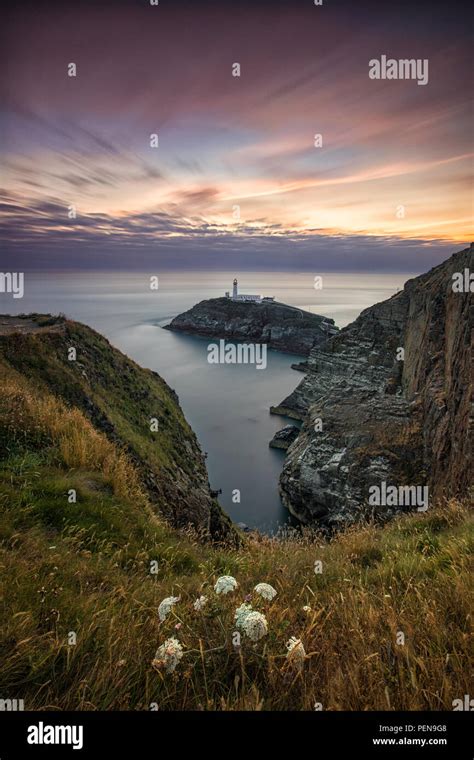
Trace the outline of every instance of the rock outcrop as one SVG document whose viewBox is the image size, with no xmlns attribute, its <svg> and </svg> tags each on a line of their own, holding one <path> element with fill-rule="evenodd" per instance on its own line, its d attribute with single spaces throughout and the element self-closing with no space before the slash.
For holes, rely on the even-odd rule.
<svg viewBox="0 0 474 760">
<path fill-rule="evenodd" d="M 299 433 L 299 428 L 293 425 L 288 425 L 275 433 L 275 434 L 269 443 L 269 447 L 287 450 L 290 445 L 295 441 Z"/>
<path fill-rule="evenodd" d="M 307 355 L 313 347 L 322 343 L 338 331 L 332 319 L 277 302 L 250 303 L 233 301 L 229 298 L 219 298 L 202 301 L 189 310 L 175 317 L 166 329 L 214 338 L 255 342 L 267 344 L 271 348 L 286 352 Z"/>
<path fill-rule="evenodd" d="M 426 274 L 408 281 L 403 290 L 387 300 L 363 311 L 355 321 L 322 345 L 314 347 L 308 358 L 306 375 L 294 392 L 271 411 L 305 421 L 300 433 L 289 449 L 280 481 L 280 491 L 284 503 L 301 521 L 332 529 L 357 521 L 370 512 L 384 519 L 396 512 L 400 505 L 382 504 L 370 507 L 369 488 L 385 483 L 397 486 L 428 486 L 430 500 L 443 495 L 465 495 L 469 492 L 472 474 L 473 309 L 472 280 L 469 288 L 469 275 L 473 268 L 473 246 L 452 257 Z M 456 278 L 463 278 L 464 288 L 460 293 L 454 284 Z"/>
</svg>

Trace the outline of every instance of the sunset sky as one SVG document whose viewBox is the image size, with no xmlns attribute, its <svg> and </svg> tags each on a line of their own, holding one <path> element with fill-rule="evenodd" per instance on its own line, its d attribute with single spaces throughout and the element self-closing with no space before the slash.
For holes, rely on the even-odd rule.
<svg viewBox="0 0 474 760">
<path fill-rule="evenodd" d="M 158 260 L 164 267 L 232 267 L 237 260 L 243 268 L 311 268 L 315 261 L 327 270 L 376 268 L 421 271 L 468 243 L 472 235 L 472 143 L 470 138 L 469 23 L 462 3 L 387 3 L 303 2 L 203 3 L 160 0 L 158 8 L 146 2 L 27 4 L 9 14 L 2 33 L 1 154 L 2 241 L 5 259 L 29 268 L 145 267 Z M 368 60 L 381 57 L 429 59 L 429 83 L 424 87 L 411 80 L 370 80 Z M 66 75 L 69 62 L 77 63 L 77 77 Z M 159 134 L 159 148 L 150 147 L 150 134 Z M 241 64 L 241 77 L 231 76 L 234 62 Z M 314 147 L 314 134 L 322 134 L 323 147 Z M 68 206 L 77 207 L 77 219 L 68 218 Z M 240 206 L 240 220 L 233 217 Z"/>
</svg>

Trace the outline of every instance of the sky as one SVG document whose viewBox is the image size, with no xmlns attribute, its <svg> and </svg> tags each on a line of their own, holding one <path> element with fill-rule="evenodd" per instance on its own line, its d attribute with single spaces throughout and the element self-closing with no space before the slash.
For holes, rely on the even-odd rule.
<svg viewBox="0 0 474 760">
<path fill-rule="evenodd" d="M 35 269 L 141 269 L 146 267 L 244 269 L 423 271 L 468 244 L 472 236 L 472 105 L 469 101 L 470 32 L 467 9 L 461 2 L 341 2 L 326 0 L 318 7 L 310 0 L 235 2 L 161 1 L 153 7 L 148 0 L 96 2 L 24 2 L 7 13 L 1 36 L 0 197 L 2 258 L 7 265 Z M 428 60 L 428 84 L 406 79 L 370 79 L 369 60 L 381 57 Z M 69 63 L 76 64 L 76 77 L 67 76 Z M 152 147 L 150 136 L 157 134 L 159 147 Z M 234 64 L 240 63 L 240 77 L 233 76 Z"/>
</svg>

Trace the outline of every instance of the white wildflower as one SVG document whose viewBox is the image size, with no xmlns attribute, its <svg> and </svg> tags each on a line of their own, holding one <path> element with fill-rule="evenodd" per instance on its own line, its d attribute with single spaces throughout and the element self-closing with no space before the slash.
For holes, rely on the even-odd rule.
<svg viewBox="0 0 474 760">
<path fill-rule="evenodd" d="M 183 657 L 182 646 L 176 638 L 168 638 L 158 649 L 152 662 L 153 666 L 158 669 L 164 667 L 167 673 L 173 673 L 182 657 Z"/>
<path fill-rule="evenodd" d="M 171 596 L 164 599 L 160 604 L 158 608 L 158 613 L 160 621 L 163 622 L 166 618 L 170 612 L 172 608 L 180 599 L 180 597 L 175 597 Z"/>
<path fill-rule="evenodd" d="M 308 605 L 306 605 L 302 608 L 304 612 L 309 614 L 311 611 L 311 607 Z"/>
<path fill-rule="evenodd" d="M 257 641 L 267 634 L 268 630 L 267 620 L 264 615 L 256 611 L 251 611 L 243 618 L 242 627 L 244 631 L 251 640 L 255 642 Z"/>
<path fill-rule="evenodd" d="M 204 607 L 208 601 L 208 597 L 204 595 L 203 595 L 196 599 L 196 600 L 193 605 L 195 610 L 197 611 L 201 611 Z"/>
<path fill-rule="evenodd" d="M 306 656 L 306 654 L 302 640 L 295 637 L 291 637 L 286 645 L 288 650 L 287 657 L 297 668 L 302 669 L 303 667 Z"/>
<path fill-rule="evenodd" d="M 271 601 L 277 595 L 277 591 L 269 584 L 265 583 L 259 583 L 254 589 L 256 593 L 257 593 L 265 599 Z"/>
<path fill-rule="evenodd" d="M 237 628 L 243 628 L 244 619 L 245 620 L 249 613 L 253 612 L 252 607 L 248 604 L 244 603 L 238 607 L 235 613 L 234 617 Z"/>
<path fill-rule="evenodd" d="M 217 579 L 214 589 L 217 594 L 226 594 L 233 591 L 237 588 L 238 584 L 235 578 L 231 576 L 222 576 Z"/>
</svg>

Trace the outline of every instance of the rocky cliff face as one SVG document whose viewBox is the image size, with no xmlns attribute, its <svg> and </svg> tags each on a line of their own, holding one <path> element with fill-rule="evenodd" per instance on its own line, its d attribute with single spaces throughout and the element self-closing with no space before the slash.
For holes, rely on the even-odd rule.
<svg viewBox="0 0 474 760">
<path fill-rule="evenodd" d="M 474 266 L 472 245 L 424 275 L 408 281 L 401 292 L 361 313 L 357 320 L 322 345 L 314 348 L 309 355 L 306 376 L 294 392 L 272 411 L 305 420 L 299 436 L 290 447 L 280 481 L 282 499 L 291 512 L 305 523 L 316 522 L 330 529 L 352 523 L 374 508 L 369 506 L 369 489 L 384 482 L 396 486 L 428 486 L 430 500 L 444 494 L 468 494 L 472 475 L 473 299 L 468 277 Z M 374 509 L 380 518 L 390 517 L 401 505 L 381 504 Z M 458 293 L 452 276 L 464 278 L 464 290 Z"/>
<path fill-rule="evenodd" d="M 185 419 L 175 393 L 158 374 L 142 368 L 112 346 L 104 337 L 82 324 L 49 316 L 32 315 L 23 318 L 0 316 L 0 362 L 6 363 L 35 383 L 40 394 L 42 387 L 84 412 L 94 426 L 125 451 L 138 470 L 152 504 L 176 527 L 191 525 L 203 534 L 217 540 L 236 540 L 236 534 L 229 518 L 224 514 L 216 500 L 211 496 L 204 458 L 196 438 Z"/>
<path fill-rule="evenodd" d="M 325 317 L 307 312 L 297 308 L 273 302 L 253 303 L 236 302 L 226 298 L 219 298 L 202 301 L 191 309 L 174 318 L 167 329 L 210 337 L 254 342 L 267 344 L 271 348 L 292 353 L 307 355 L 313 346 L 320 344 L 337 331 L 333 320 Z"/>
</svg>

